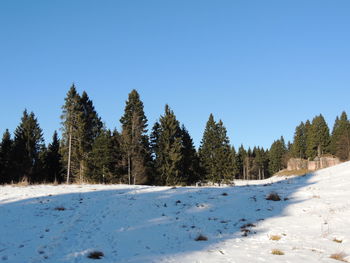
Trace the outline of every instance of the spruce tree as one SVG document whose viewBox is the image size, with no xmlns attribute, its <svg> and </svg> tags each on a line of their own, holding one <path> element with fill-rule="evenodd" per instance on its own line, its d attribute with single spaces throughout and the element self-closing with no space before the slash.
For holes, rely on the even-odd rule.
<svg viewBox="0 0 350 263">
<path fill-rule="evenodd" d="M 86 92 L 83 92 L 81 97 L 77 92 L 74 84 L 73 84 L 67 94 L 65 99 L 65 103 L 62 107 L 63 112 L 61 116 L 62 122 L 62 129 L 61 152 L 67 172 L 66 180 L 68 184 L 71 181 L 77 181 L 82 182 L 86 179 L 87 169 L 88 169 L 87 165 L 89 154 L 92 149 L 92 145 L 101 131 L 103 125 L 93 105 Z"/>
<path fill-rule="evenodd" d="M 158 177 L 155 181 L 161 185 L 174 185 L 181 184 L 185 183 L 181 168 L 182 160 L 182 139 L 180 126 L 173 111 L 166 104 L 164 115 L 160 117 L 159 123 L 159 127 L 155 126 L 152 135 L 152 149 L 155 154 L 156 160 L 155 160 Z"/>
<path fill-rule="evenodd" d="M 13 142 L 11 138 L 11 136 L 8 129 L 6 129 L 3 135 L 0 147 L 0 160 L 1 164 L 0 171 L 0 184 L 9 183 L 10 183 L 12 179 L 11 176 L 11 172 L 13 165 L 13 161 L 11 157 L 12 152 Z"/>
<path fill-rule="evenodd" d="M 49 182 L 56 182 L 61 183 L 64 181 L 62 163 L 62 157 L 60 153 L 60 140 L 58 139 L 58 135 L 56 131 L 55 130 L 52 139 L 52 141 L 48 146 L 46 158 L 46 166 L 47 170 L 46 179 Z"/>
<path fill-rule="evenodd" d="M 217 123 L 216 123 L 212 114 L 210 114 L 203 136 L 199 150 L 199 155 L 202 168 L 205 175 L 207 179 L 214 183 L 223 181 L 224 180 L 233 180 L 233 174 L 231 154 L 231 149 L 227 135 L 227 132 L 221 120 Z"/>
<path fill-rule="evenodd" d="M 78 93 L 74 84 L 73 84 L 67 94 L 65 99 L 65 103 L 62 107 L 62 113 L 61 117 L 62 123 L 62 129 L 61 150 L 61 154 L 63 158 L 63 164 L 66 170 L 66 182 L 69 183 L 72 181 L 76 181 L 79 175 L 80 169 L 80 163 L 81 159 L 80 152 L 80 148 L 82 143 L 81 134 L 81 129 L 83 116 L 82 113 L 83 112 L 80 101 L 81 101 L 80 95 Z"/>
<path fill-rule="evenodd" d="M 149 163 L 151 159 L 147 131 L 147 119 L 144 112 L 144 107 L 137 90 L 132 90 L 126 103 L 124 114 L 120 120 L 122 127 L 123 148 L 124 148 L 128 172 L 128 178 L 129 184 L 143 184 L 147 182 L 148 178 L 147 178 L 149 170 Z"/>
<path fill-rule="evenodd" d="M 311 126 L 308 132 L 308 133 L 307 156 L 312 159 L 316 157 L 316 156 L 320 157 L 323 154 L 329 153 L 330 138 L 329 129 L 326 122 L 325 121 L 324 117 L 320 114 L 320 115 L 315 117 L 312 122 Z"/>
<path fill-rule="evenodd" d="M 274 141 L 272 145 L 271 146 L 269 153 L 269 171 L 272 175 L 284 168 L 285 168 L 284 159 L 284 157 L 286 153 L 286 148 L 285 144 L 284 139 L 282 136 L 279 140 Z"/>
<path fill-rule="evenodd" d="M 21 122 L 15 131 L 14 142 L 13 154 L 14 162 L 14 175 L 13 180 L 18 182 L 20 180 L 24 178 L 31 182 L 37 182 L 40 168 L 38 166 L 40 150 L 44 147 L 44 141 L 41 129 L 35 116 L 32 111 L 29 115 L 26 110 L 25 110 L 21 119 Z"/>
<path fill-rule="evenodd" d="M 305 159 L 306 157 L 307 137 L 306 128 L 304 123 L 302 121 L 299 126 L 297 126 L 295 131 L 293 144 L 292 147 L 292 156 L 296 158 L 300 158 Z"/>
<path fill-rule="evenodd" d="M 341 161 L 349 160 L 350 156 L 350 124 L 345 111 L 341 113 L 341 117 L 336 119 L 333 129 L 331 139 L 331 146 L 330 146 L 332 154 L 336 155 Z"/>
<path fill-rule="evenodd" d="M 192 184 L 198 181 L 200 177 L 199 164 L 199 159 L 192 139 L 189 133 L 183 124 L 181 130 L 182 152 L 181 173 L 183 178 L 182 181 L 187 183 L 188 184 Z"/>
</svg>

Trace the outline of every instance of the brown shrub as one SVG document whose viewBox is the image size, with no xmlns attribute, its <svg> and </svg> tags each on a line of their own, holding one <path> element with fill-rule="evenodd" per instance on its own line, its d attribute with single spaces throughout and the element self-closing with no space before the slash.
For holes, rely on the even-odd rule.
<svg viewBox="0 0 350 263">
<path fill-rule="evenodd" d="M 281 199 L 279 195 L 275 192 L 272 192 L 268 194 L 266 198 L 266 200 L 276 201 L 280 201 Z"/>
</svg>

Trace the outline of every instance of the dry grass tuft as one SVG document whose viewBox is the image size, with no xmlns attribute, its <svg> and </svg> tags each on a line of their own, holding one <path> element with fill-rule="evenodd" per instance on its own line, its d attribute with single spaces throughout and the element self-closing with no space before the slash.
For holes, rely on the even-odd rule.
<svg viewBox="0 0 350 263">
<path fill-rule="evenodd" d="M 345 262 L 349 262 L 345 260 L 346 255 L 342 252 L 339 253 L 335 253 L 330 256 L 330 258 L 340 261 Z"/>
<path fill-rule="evenodd" d="M 195 239 L 195 241 L 206 241 L 209 239 L 207 237 L 201 234 L 199 234 Z"/>
<path fill-rule="evenodd" d="M 269 239 L 275 241 L 279 241 L 281 238 L 281 236 L 279 235 L 272 235 L 272 237 L 271 235 Z"/>
<path fill-rule="evenodd" d="M 266 200 L 276 201 L 280 201 L 281 199 L 279 195 L 275 192 L 272 192 L 268 194 L 266 198 Z"/>
<path fill-rule="evenodd" d="M 287 171 L 289 170 L 286 170 L 286 169 L 281 171 L 276 174 L 278 176 L 291 176 L 295 175 L 298 176 L 302 176 L 307 174 L 311 172 L 310 171 L 306 169 L 296 170 Z"/>
<path fill-rule="evenodd" d="M 284 252 L 278 249 L 273 249 L 271 252 L 271 254 L 276 255 L 284 255 Z"/>
<path fill-rule="evenodd" d="M 335 238 L 332 240 L 337 243 L 342 243 L 344 241 L 342 240 Z"/>
<path fill-rule="evenodd" d="M 104 253 L 100 251 L 92 251 L 94 252 L 90 252 L 87 257 L 91 259 L 100 259 L 104 257 Z"/>
</svg>

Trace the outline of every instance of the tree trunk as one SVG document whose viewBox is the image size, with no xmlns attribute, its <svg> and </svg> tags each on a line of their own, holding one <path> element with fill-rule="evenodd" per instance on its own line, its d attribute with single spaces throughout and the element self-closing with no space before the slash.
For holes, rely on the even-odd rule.
<svg viewBox="0 0 350 263">
<path fill-rule="evenodd" d="M 69 145 L 68 158 L 67 173 L 67 184 L 69 184 L 70 177 L 71 161 L 71 150 L 72 136 L 71 132 L 72 128 L 70 126 L 69 139 Z"/>
<path fill-rule="evenodd" d="M 128 177 L 129 185 L 131 185 L 131 160 L 129 152 L 128 154 Z"/>
</svg>

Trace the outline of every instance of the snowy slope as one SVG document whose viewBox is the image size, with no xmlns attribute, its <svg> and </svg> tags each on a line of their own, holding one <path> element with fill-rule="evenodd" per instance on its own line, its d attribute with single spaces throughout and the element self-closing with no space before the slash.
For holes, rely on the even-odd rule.
<svg viewBox="0 0 350 263">
<path fill-rule="evenodd" d="M 10 186 L 0 187 L 0 262 L 23 263 L 45 262 L 49 263 L 68 262 L 95 262 L 87 257 L 88 253 L 95 250 L 103 252 L 105 256 L 96 262 L 259 262 L 337 262 L 329 256 L 343 251 L 346 260 L 350 261 L 350 162 L 302 177 L 277 177 L 257 182 L 240 182 L 234 187 L 184 187 L 178 188 L 141 186 L 109 185 L 75 185 L 14 187 Z M 283 199 L 278 202 L 265 200 L 266 195 L 275 190 Z M 283 251 L 285 255 L 274 255 L 270 253 L 274 248 Z M 194 241 L 199 234 L 206 236 L 208 241 Z M 269 240 L 274 235 L 281 237 L 279 241 Z"/>
</svg>

